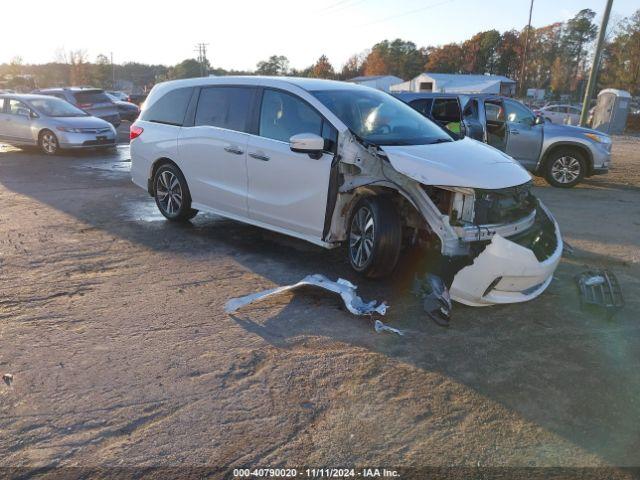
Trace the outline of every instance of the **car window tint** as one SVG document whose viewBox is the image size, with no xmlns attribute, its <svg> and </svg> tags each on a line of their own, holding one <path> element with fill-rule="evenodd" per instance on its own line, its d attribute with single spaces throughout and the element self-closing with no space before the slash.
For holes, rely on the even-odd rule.
<svg viewBox="0 0 640 480">
<path fill-rule="evenodd" d="M 442 122 L 459 122 L 461 117 L 458 101 L 454 98 L 448 98 L 440 99 L 434 99 L 434 104 L 432 110 L 432 116 L 433 118 Z"/>
<path fill-rule="evenodd" d="M 426 116 L 431 116 L 431 106 L 434 99 L 426 98 L 424 99 L 419 99 L 409 102 L 409 105 L 417 111 Z"/>
<path fill-rule="evenodd" d="M 141 116 L 141 120 L 179 126 L 183 124 L 186 111 L 192 92 L 193 88 L 183 88 L 173 90 L 169 92 L 152 104 L 149 108 L 145 110 Z"/>
<path fill-rule="evenodd" d="M 313 133 L 321 136 L 323 119 L 313 108 L 300 99 L 292 95 L 277 91 L 265 90 L 263 97 L 260 116 L 259 135 L 265 137 L 285 142 L 289 142 L 291 136 L 302 133 Z"/>
<path fill-rule="evenodd" d="M 78 104 L 83 104 L 90 105 L 100 103 L 106 103 L 110 102 L 110 100 L 103 91 L 89 91 L 85 92 L 77 92 L 73 94 Z"/>
<path fill-rule="evenodd" d="M 478 119 L 478 109 L 477 100 L 470 100 L 465 107 L 463 113 L 463 117 L 466 119 Z"/>
<path fill-rule="evenodd" d="M 195 119 L 195 126 L 208 125 L 243 132 L 247 131 L 247 125 L 251 103 L 253 89 L 248 87 L 212 87 L 203 89 L 200 94 Z"/>
<path fill-rule="evenodd" d="M 506 101 L 505 104 L 507 116 L 507 121 L 513 123 L 529 124 L 529 125 L 533 124 L 534 117 L 531 111 L 523 105 L 516 102 L 510 101 Z"/>
<path fill-rule="evenodd" d="M 485 102 L 485 109 L 486 117 L 487 121 L 500 122 L 504 122 L 504 110 L 501 105 L 493 103 Z"/>
</svg>

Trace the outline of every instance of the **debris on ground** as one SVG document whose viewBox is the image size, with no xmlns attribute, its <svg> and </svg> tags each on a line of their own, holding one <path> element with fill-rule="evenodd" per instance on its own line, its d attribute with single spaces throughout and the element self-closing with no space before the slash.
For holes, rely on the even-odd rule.
<svg viewBox="0 0 640 480">
<path fill-rule="evenodd" d="M 428 272 L 424 277 L 415 279 L 413 286 L 413 293 L 417 296 L 421 298 L 424 310 L 433 321 L 440 326 L 448 327 L 450 323 L 452 305 L 449 291 L 441 277 Z"/>
<path fill-rule="evenodd" d="M 384 316 L 388 307 L 384 302 L 378 304 L 375 300 L 370 302 L 364 302 L 356 293 L 357 286 L 346 280 L 340 278 L 334 282 L 322 275 L 318 274 L 313 274 L 307 276 L 297 283 L 271 289 L 237 298 L 233 298 L 226 303 L 225 308 L 225 313 L 232 313 L 245 306 L 256 301 L 275 295 L 307 286 L 315 286 L 340 295 L 348 311 L 355 315 L 370 315 L 376 313 Z"/>
<path fill-rule="evenodd" d="M 624 306 L 624 301 L 619 283 L 615 275 L 606 269 L 601 270 L 588 270 L 576 276 L 576 280 L 580 294 L 580 299 L 581 307 L 594 306 L 605 310 L 609 319 L 620 309 Z"/>
<path fill-rule="evenodd" d="M 404 336 L 404 332 L 396 328 L 391 327 L 385 324 L 381 321 L 379 320 L 375 320 L 374 327 L 376 332 L 379 333 L 385 332 L 394 333 L 401 336 Z"/>
<path fill-rule="evenodd" d="M 2 377 L 3 380 L 6 385 L 10 386 L 12 382 L 14 377 L 13 376 L 11 373 L 4 373 Z"/>
<path fill-rule="evenodd" d="M 235 312 L 239 309 L 256 301 L 285 292 L 308 286 L 315 286 L 340 295 L 348 311 L 355 315 L 371 315 L 376 313 L 384 316 L 389 306 L 384 302 L 379 303 L 374 300 L 369 302 L 365 302 L 356 294 L 357 286 L 347 280 L 340 278 L 335 282 L 320 274 L 313 274 L 307 276 L 297 283 L 271 289 L 237 298 L 230 299 L 225 306 L 225 312 L 229 314 Z M 403 332 L 395 328 L 387 326 L 379 320 L 376 320 L 374 324 L 375 331 L 378 333 L 385 332 L 393 333 L 403 336 Z"/>
</svg>

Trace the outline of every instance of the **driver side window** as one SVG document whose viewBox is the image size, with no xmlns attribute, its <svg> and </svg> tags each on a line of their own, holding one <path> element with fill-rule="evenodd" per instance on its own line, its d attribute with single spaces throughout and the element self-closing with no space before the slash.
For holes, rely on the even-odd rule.
<svg viewBox="0 0 640 480">
<path fill-rule="evenodd" d="M 528 125 L 533 125 L 535 118 L 531 111 L 527 108 L 519 103 L 507 100 L 505 101 L 505 105 L 507 117 L 507 121 L 513 123 L 518 123 Z"/>
<path fill-rule="evenodd" d="M 280 91 L 270 90 L 265 90 L 263 96 L 260 115 L 259 134 L 260 136 L 289 143 L 291 136 L 302 133 L 313 133 L 322 136 L 323 119 L 312 107 L 294 96 Z"/>
</svg>

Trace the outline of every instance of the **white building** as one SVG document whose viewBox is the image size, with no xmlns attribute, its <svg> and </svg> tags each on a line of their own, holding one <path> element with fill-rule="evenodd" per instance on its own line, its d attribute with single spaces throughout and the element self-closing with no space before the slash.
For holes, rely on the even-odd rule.
<svg viewBox="0 0 640 480">
<path fill-rule="evenodd" d="M 511 96 L 515 95 L 516 82 L 504 76 L 496 75 L 460 74 L 455 74 L 433 73 L 425 72 L 406 82 L 394 85 L 390 89 L 391 92 L 429 92 L 452 93 L 487 93 Z"/>
<path fill-rule="evenodd" d="M 398 84 L 403 82 L 403 79 L 395 76 L 389 75 L 382 75 L 380 76 L 363 76 L 357 77 L 347 80 L 349 82 L 358 84 L 381 90 L 387 92 L 389 92 L 392 85 Z"/>
</svg>

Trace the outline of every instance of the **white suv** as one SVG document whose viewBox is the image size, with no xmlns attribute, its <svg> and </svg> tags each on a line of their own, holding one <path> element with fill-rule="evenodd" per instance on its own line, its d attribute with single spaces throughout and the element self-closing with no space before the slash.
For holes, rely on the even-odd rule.
<svg viewBox="0 0 640 480">
<path fill-rule="evenodd" d="M 329 248 L 346 243 L 351 268 L 371 278 L 389 274 L 396 265 L 403 246 L 417 243 L 434 246 L 439 272 L 451 288 L 452 298 L 472 306 L 525 301 L 538 296 L 549 284 L 563 249 L 558 225 L 543 205 L 530 193 L 531 177 L 515 160 L 487 145 L 449 133 L 399 100 L 383 92 L 348 83 L 322 80 L 279 77 L 219 77 L 182 80 L 157 84 L 148 96 L 139 119 L 131 127 L 132 180 L 155 197 L 158 208 L 168 220 L 187 221 L 203 210 L 286 234 Z"/>
</svg>

